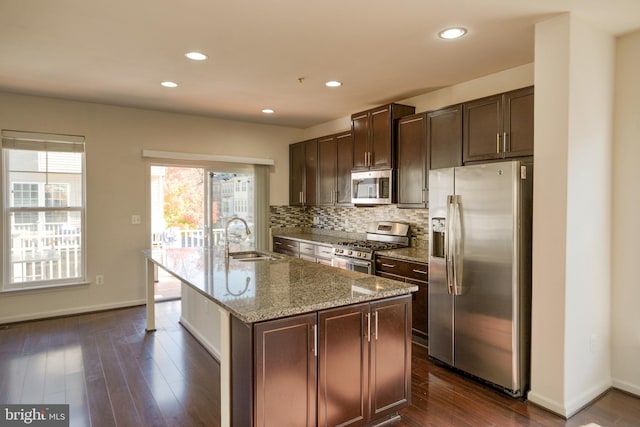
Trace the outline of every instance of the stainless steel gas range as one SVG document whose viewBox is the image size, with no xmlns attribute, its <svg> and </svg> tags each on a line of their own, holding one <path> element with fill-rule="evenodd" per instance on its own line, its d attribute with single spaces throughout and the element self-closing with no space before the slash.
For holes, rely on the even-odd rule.
<svg viewBox="0 0 640 427">
<path fill-rule="evenodd" d="M 380 221 L 370 223 L 367 230 L 366 240 L 356 240 L 340 242 L 333 245 L 332 266 L 348 270 L 361 272 L 374 275 L 375 251 L 409 246 L 409 225 L 401 222 Z"/>
</svg>

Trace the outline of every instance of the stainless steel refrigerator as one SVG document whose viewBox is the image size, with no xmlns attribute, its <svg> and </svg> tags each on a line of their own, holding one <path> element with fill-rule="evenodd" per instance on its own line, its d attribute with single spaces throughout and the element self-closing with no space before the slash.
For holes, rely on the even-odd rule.
<svg viewBox="0 0 640 427">
<path fill-rule="evenodd" d="M 532 185 L 533 179 L 532 164 L 510 161 L 435 170 L 429 172 L 429 356 L 490 383 L 513 396 L 521 396 L 528 390 L 530 366 L 531 264 Z"/>
</svg>

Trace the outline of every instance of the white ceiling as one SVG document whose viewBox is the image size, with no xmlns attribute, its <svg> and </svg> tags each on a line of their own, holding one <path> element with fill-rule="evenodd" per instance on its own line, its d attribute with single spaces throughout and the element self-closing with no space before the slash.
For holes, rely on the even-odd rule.
<svg viewBox="0 0 640 427">
<path fill-rule="evenodd" d="M 567 10 L 617 36 L 640 28 L 640 0 L 224 0 L 0 0 L 0 91 L 6 91 L 213 116 L 303 128 L 335 119 L 376 105 L 405 98 L 534 61 L 534 24 Z M 435 35 L 440 29 L 455 25 L 467 27 L 470 33 L 459 41 L 442 41 Z M 194 49 L 209 54 L 209 61 L 196 62 L 186 59 L 183 54 Z M 324 82 L 335 78 L 345 84 L 337 89 L 325 88 Z M 179 83 L 179 88 L 167 89 L 159 84 L 167 79 Z M 268 117 L 260 111 L 267 106 L 277 111 Z"/>
</svg>

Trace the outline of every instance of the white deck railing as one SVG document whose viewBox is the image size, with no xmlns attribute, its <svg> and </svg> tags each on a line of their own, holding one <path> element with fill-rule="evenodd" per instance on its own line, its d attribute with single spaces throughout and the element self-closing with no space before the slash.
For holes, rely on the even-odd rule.
<svg viewBox="0 0 640 427">
<path fill-rule="evenodd" d="M 82 243 L 81 236 L 77 228 L 71 227 L 66 223 L 48 223 L 46 224 L 27 224 L 14 226 L 11 242 L 11 283 L 18 283 L 45 280 L 55 280 L 68 278 L 81 277 Z M 203 229 L 189 230 L 170 229 L 160 233 L 152 233 L 152 248 L 179 247 L 203 247 L 205 242 Z M 224 228 L 211 229 L 212 245 L 219 245 L 224 243 Z"/>
<path fill-rule="evenodd" d="M 11 282 L 13 283 L 81 277 L 82 241 L 81 236 L 77 228 L 65 223 L 47 223 L 45 224 L 34 224 L 14 225 L 11 240 Z"/>
<path fill-rule="evenodd" d="M 152 235 L 152 244 L 153 248 L 178 247 L 203 247 L 205 240 L 204 230 L 202 229 L 187 230 L 173 229 L 169 229 L 162 232 L 154 233 Z M 212 245 L 216 246 L 224 243 L 224 228 L 217 228 L 211 230 Z"/>
</svg>

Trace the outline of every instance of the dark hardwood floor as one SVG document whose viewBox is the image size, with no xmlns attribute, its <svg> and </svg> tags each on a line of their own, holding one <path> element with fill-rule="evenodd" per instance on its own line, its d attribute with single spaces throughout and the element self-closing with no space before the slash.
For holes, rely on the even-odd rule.
<svg viewBox="0 0 640 427">
<path fill-rule="evenodd" d="M 145 309 L 140 307 L 55 319 L 0 326 L 0 403 L 47 404 L 70 403 L 71 426 L 220 426 L 219 365 L 179 324 L 180 301 L 157 303 L 157 332 L 145 334 Z M 513 399 L 428 361 L 425 348 L 413 345 L 412 406 L 402 411 L 400 420 L 390 424 L 396 427 L 435 426 L 566 426 L 575 427 L 593 423 L 603 426 L 640 426 L 640 399 L 613 389 L 570 420 L 565 420 L 523 400 Z"/>
<path fill-rule="evenodd" d="M 180 301 L 157 304 L 157 332 L 145 333 L 145 308 L 140 307 L 41 321 L 22 323 L 0 329 L 0 403 L 44 404 L 65 403 L 70 404 L 70 426 L 216 426 L 220 425 L 219 364 L 179 325 Z"/>
</svg>

